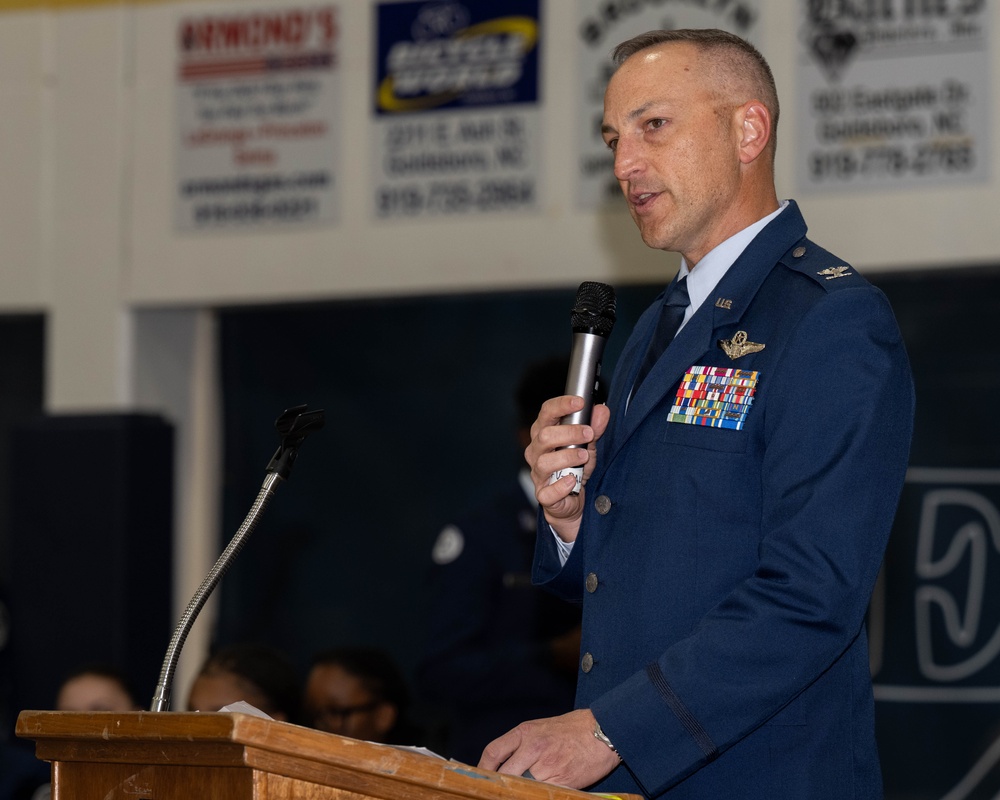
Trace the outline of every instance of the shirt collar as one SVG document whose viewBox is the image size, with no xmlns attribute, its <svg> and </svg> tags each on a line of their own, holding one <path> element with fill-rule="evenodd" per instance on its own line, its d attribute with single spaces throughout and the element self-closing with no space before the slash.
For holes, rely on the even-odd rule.
<svg viewBox="0 0 1000 800">
<path fill-rule="evenodd" d="M 789 205 L 789 201 L 783 200 L 778 209 L 735 234 L 715 247 L 700 260 L 695 269 L 691 270 L 682 256 L 679 277 L 687 276 L 687 286 L 689 302 L 681 327 L 691 318 L 739 256 L 766 225 L 774 219 Z"/>
</svg>

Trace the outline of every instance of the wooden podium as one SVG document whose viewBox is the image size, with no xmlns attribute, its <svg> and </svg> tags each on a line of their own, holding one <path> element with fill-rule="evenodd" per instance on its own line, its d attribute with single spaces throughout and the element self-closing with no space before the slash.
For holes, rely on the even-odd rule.
<svg viewBox="0 0 1000 800">
<path fill-rule="evenodd" d="M 523 778 L 497 774 L 410 750 L 359 741 L 298 726 L 238 713 L 148 713 L 23 711 L 17 720 L 16 735 L 36 741 L 36 757 L 52 763 L 53 800 L 349 800 L 430 800 L 440 798 L 543 800 L 593 800 L 593 795 Z"/>
</svg>

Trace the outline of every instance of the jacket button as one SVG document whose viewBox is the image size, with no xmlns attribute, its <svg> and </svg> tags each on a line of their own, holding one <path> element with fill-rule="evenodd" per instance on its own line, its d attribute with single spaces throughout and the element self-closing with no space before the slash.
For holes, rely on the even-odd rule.
<svg viewBox="0 0 1000 800">
<path fill-rule="evenodd" d="M 609 497 L 605 495 L 599 495 L 595 500 L 594 506 L 597 512 L 602 515 L 608 514 L 611 508 L 612 503 Z"/>
<path fill-rule="evenodd" d="M 581 668 L 584 673 L 589 673 L 592 669 L 594 665 L 594 660 L 593 655 L 587 652 L 582 656 L 581 663 Z"/>
<path fill-rule="evenodd" d="M 585 583 L 586 592 L 592 593 L 596 592 L 598 585 L 598 578 L 595 572 L 591 572 L 586 576 Z"/>
</svg>

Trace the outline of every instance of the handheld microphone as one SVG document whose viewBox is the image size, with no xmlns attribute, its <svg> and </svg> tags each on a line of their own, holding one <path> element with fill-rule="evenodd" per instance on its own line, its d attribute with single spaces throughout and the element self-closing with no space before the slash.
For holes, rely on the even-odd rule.
<svg viewBox="0 0 1000 800">
<path fill-rule="evenodd" d="M 607 339 L 613 328 L 616 318 L 616 296 L 612 286 L 598 282 L 586 281 L 580 284 L 571 313 L 573 337 L 565 394 L 584 397 L 583 409 L 562 418 L 561 424 L 589 424 L 592 416 L 594 394 L 600 374 L 601 360 Z M 576 485 L 571 493 L 577 495 L 581 491 L 583 483 L 583 467 L 574 467 L 556 471 L 550 479 L 550 484 L 571 473 L 576 477 Z M 570 445 L 569 448 L 578 448 L 586 445 Z"/>
</svg>

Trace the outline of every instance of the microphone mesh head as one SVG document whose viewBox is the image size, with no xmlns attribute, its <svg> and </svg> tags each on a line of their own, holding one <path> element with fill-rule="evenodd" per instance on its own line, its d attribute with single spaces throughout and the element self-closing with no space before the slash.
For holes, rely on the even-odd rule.
<svg viewBox="0 0 1000 800">
<path fill-rule="evenodd" d="M 606 337 L 610 335 L 616 319 L 616 298 L 614 288 L 601 282 L 584 281 L 579 287 L 571 314 L 572 329 L 576 332 L 594 333 Z"/>
</svg>

